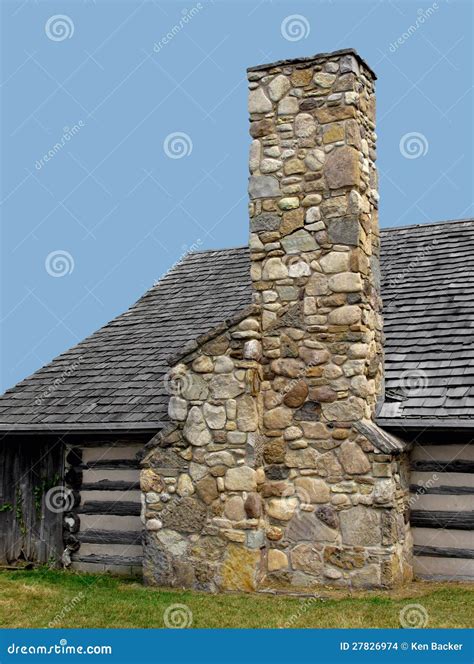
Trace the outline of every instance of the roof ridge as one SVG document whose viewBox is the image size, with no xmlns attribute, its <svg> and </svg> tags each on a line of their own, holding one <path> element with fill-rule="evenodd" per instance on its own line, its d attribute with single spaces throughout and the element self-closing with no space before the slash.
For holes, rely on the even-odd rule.
<svg viewBox="0 0 474 664">
<path fill-rule="evenodd" d="M 388 232 L 408 229 L 430 227 L 444 225 L 470 223 L 474 223 L 474 217 L 469 217 L 469 218 L 450 220 L 439 221 L 433 222 L 428 222 L 417 224 L 409 224 L 402 226 L 390 227 L 386 227 L 380 228 L 380 232 Z"/>
</svg>

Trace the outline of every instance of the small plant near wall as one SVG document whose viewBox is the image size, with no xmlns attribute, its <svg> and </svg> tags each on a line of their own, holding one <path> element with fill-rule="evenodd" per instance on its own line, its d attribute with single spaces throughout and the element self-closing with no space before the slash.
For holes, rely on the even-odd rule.
<svg viewBox="0 0 474 664">
<path fill-rule="evenodd" d="M 17 486 L 16 495 L 16 506 L 15 511 L 17 523 L 21 533 L 25 535 L 27 531 L 26 524 L 24 519 L 22 501 L 23 503 L 23 498 L 21 488 Z"/>
<path fill-rule="evenodd" d="M 33 494 L 35 510 L 37 517 L 40 518 L 42 514 L 43 496 L 51 489 L 59 484 L 60 480 L 59 474 L 55 474 L 52 479 L 48 479 L 44 478 L 40 480 L 40 483 L 33 488 Z"/>
<path fill-rule="evenodd" d="M 0 513 L 4 512 L 8 512 L 13 511 L 13 505 L 10 503 L 2 503 L 4 504 L 0 504 Z"/>
</svg>

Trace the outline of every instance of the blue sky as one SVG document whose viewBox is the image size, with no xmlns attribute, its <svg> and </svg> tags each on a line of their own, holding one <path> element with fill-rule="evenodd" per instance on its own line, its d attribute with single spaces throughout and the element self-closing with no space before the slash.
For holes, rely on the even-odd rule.
<svg viewBox="0 0 474 664">
<path fill-rule="evenodd" d="M 245 68 L 263 62 L 349 47 L 356 48 L 377 73 L 378 157 L 382 226 L 396 226 L 472 216 L 473 150 L 473 87 L 472 3 L 453 0 L 426 2 L 312 0 L 308 2 L 191 0 L 187 2 L 80 0 L 68 1 L 2 0 L 2 66 L 0 77 L 3 104 L 1 208 L 2 214 L 1 369 L 2 389 L 8 388 L 127 308 L 191 247 L 214 248 L 247 244 L 248 229 L 246 201 L 248 136 Z"/>
</svg>

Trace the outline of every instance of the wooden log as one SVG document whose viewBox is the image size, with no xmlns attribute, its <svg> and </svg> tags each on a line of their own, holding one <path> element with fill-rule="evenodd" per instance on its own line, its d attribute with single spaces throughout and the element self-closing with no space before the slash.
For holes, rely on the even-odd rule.
<svg viewBox="0 0 474 664">
<path fill-rule="evenodd" d="M 410 520 L 411 525 L 415 527 L 439 528 L 465 530 L 470 530 L 474 529 L 474 511 L 464 512 L 439 511 L 415 510 L 411 512 Z"/>
<path fill-rule="evenodd" d="M 140 566 L 142 563 L 142 557 L 116 556 L 110 556 L 93 554 L 85 556 L 81 556 L 80 554 L 73 554 L 72 559 L 74 562 L 91 563 L 98 563 L 108 565 L 117 565 Z"/>
<path fill-rule="evenodd" d="M 135 459 L 98 459 L 100 460 L 91 461 L 87 463 L 81 463 L 78 467 L 83 470 L 92 469 L 105 469 L 109 470 L 122 469 L 139 469 L 140 467 L 139 462 Z"/>
<path fill-rule="evenodd" d="M 411 469 L 414 471 L 429 472 L 451 472 L 470 473 L 474 473 L 474 461 L 470 460 L 463 460 L 457 459 L 448 462 L 429 460 L 411 460 Z"/>
<path fill-rule="evenodd" d="M 419 485 L 411 484 L 410 487 L 410 492 L 414 495 L 434 494 L 443 495 L 459 495 L 474 494 L 474 487 L 464 486 L 449 486 L 445 485 L 425 487 Z"/>
<path fill-rule="evenodd" d="M 111 501 L 87 501 L 77 510 L 81 514 L 108 514 L 120 516 L 139 516 L 141 512 L 141 503 L 123 501 L 119 502 Z"/>
<path fill-rule="evenodd" d="M 438 547 L 432 546 L 414 545 L 414 555 L 423 556 L 455 558 L 472 559 L 474 558 L 474 550 L 448 547 Z"/>
<path fill-rule="evenodd" d="M 123 491 L 136 490 L 140 490 L 140 485 L 139 481 L 134 482 L 128 481 L 117 481 L 105 479 L 97 482 L 84 482 L 81 488 L 83 491 L 92 490 L 101 490 L 108 491 L 119 490 Z"/>
<path fill-rule="evenodd" d="M 78 534 L 78 538 L 82 543 L 101 544 L 105 543 L 114 544 L 141 544 L 143 535 L 141 531 L 118 531 L 96 530 L 91 529 Z"/>
</svg>

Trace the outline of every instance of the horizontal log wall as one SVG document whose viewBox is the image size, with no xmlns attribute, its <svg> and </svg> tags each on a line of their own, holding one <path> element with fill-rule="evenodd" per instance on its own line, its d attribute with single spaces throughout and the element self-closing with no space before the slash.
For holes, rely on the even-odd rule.
<svg viewBox="0 0 474 664">
<path fill-rule="evenodd" d="M 120 574 L 141 574 L 142 550 L 141 496 L 139 481 L 139 463 L 137 456 L 143 448 L 143 441 L 119 440 L 112 443 L 92 445 L 88 444 L 76 446 L 69 450 L 67 460 L 70 464 L 69 473 L 75 483 L 80 498 L 73 514 L 79 523 L 76 533 L 66 533 L 65 540 L 71 543 L 71 565 L 73 569 L 89 572 L 108 572 Z"/>
<path fill-rule="evenodd" d="M 422 444 L 415 444 L 412 454 L 411 465 L 411 523 L 414 542 L 415 572 L 420 578 L 437 579 L 474 580 L 474 445 L 470 443 L 471 436 L 460 442 L 446 443 L 457 436 L 445 434 L 445 440 L 439 433 L 431 445 L 427 433 Z"/>
</svg>

